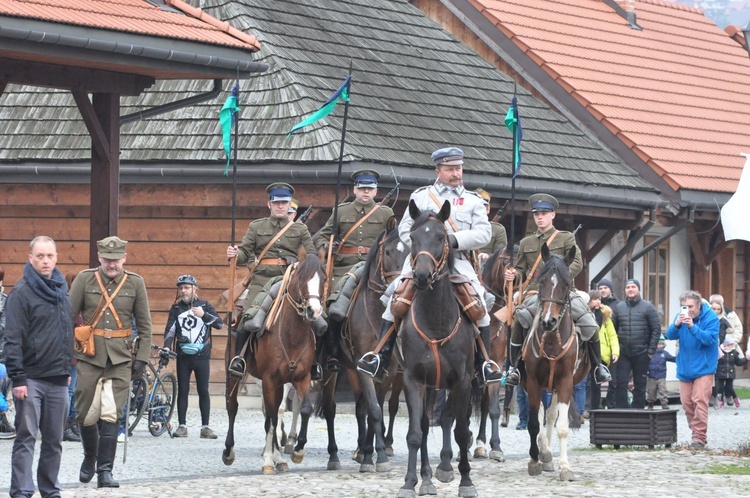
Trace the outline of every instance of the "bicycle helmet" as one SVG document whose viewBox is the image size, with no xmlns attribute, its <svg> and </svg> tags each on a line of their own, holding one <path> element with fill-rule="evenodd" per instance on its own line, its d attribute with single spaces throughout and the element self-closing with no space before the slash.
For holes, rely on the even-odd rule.
<svg viewBox="0 0 750 498">
<path fill-rule="evenodd" d="M 195 278 L 191 275 L 190 274 L 186 274 L 181 276 L 177 279 L 177 287 L 184 284 L 195 285 L 197 286 L 197 282 Z"/>
</svg>

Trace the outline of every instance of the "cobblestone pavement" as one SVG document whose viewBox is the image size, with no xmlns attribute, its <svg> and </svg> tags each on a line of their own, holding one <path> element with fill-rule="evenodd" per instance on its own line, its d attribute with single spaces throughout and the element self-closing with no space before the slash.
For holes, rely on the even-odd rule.
<svg viewBox="0 0 750 498">
<path fill-rule="evenodd" d="M 65 442 L 60 479 L 63 486 L 63 497 L 125 496 L 142 497 L 197 497 L 252 496 L 275 497 L 325 496 L 344 497 L 394 497 L 403 484 L 407 452 L 405 441 L 407 422 L 404 408 L 396 422 L 393 470 L 380 474 L 359 472 L 359 465 L 350 458 L 356 443 L 356 424 L 353 414 L 342 414 L 337 417 L 337 438 L 342 466 L 338 471 L 325 471 L 327 461 L 325 421 L 318 419 L 311 420 L 306 455 L 301 465 L 289 462 L 290 472 L 269 476 L 261 475 L 262 416 L 259 410 L 244 409 L 238 415 L 236 458 L 233 466 L 225 466 L 221 459 L 228 418 L 223 410 L 214 408 L 211 426 L 220 435 L 218 440 L 199 439 L 199 411 L 191 408 L 188 413 L 189 437 L 171 440 L 166 434 L 158 438 L 151 436 L 144 424 L 139 425 L 129 443 L 127 463 L 122 465 L 123 447 L 119 445 L 114 475 L 121 483 L 120 489 L 96 490 L 95 483 L 81 484 L 76 480 L 83 451 L 78 443 Z M 531 478 L 527 472 L 528 433 L 514 430 L 517 418 L 512 415 L 510 428 L 501 428 L 502 447 L 507 461 L 502 463 L 476 459 L 472 460 L 472 478 L 480 496 L 510 495 L 515 496 L 690 496 L 708 494 L 712 497 L 750 496 L 750 476 L 722 475 L 704 472 L 711 467 L 736 464 L 750 468 L 750 459 L 723 455 L 722 451 L 750 444 L 746 431 L 750 417 L 750 407 L 743 406 L 739 409 L 711 409 L 709 421 L 709 451 L 694 452 L 685 448 L 691 437 L 682 410 L 678 411 L 678 443 L 671 449 L 624 448 L 616 451 L 610 447 L 599 450 L 589 444 L 589 423 L 570 435 L 569 458 L 576 481 L 559 482 L 557 472 Z M 12 441 L 0 441 L 0 494 L 8 493 Z M 429 439 L 431 459 L 434 472 L 441 442 L 441 430 L 432 428 Z M 458 496 L 458 473 L 457 479 L 447 485 L 434 480 L 439 496 Z M 556 459 L 558 447 L 556 440 L 552 445 Z"/>
</svg>

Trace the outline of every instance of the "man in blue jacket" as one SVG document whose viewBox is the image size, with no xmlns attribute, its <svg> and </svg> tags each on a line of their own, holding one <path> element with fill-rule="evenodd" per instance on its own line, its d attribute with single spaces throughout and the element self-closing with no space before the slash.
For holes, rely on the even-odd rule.
<svg viewBox="0 0 750 498">
<path fill-rule="evenodd" d="M 691 447 L 699 450 L 705 448 L 707 437 L 708 407 L 718 360 L 719 318 L 702 299 L 700 293 L 690 290 L 680 295 L 681 310 L 667 330 L 666 337 L 671 340 L 679 340 L 679 349 L 676 360 L 677 377 L 680 382 L 680 397 L 692 435 Z"/>
</svg>

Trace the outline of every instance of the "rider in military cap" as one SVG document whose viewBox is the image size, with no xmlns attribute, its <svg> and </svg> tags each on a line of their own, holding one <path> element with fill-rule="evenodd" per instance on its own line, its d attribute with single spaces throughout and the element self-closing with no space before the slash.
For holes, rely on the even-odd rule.
<svg viewBox="0 0 750 498">
<path fill-rule="evenodd" d="M 540 262 L 542 245 L 546 243 L 551 254 L 563 256 L 569 251 L 571 247 L 575 247 L 576 255 L 569 267 L 572 279 L 576 277 L 583 267 L 580 249 L 577 245 L 573 234 L 566 231 L 558 231 L 553 224 L 559 204 L 556 198 L 549 194 L 540 193 L 532 195 L 529 199 L 532 215 L 537 227 L 537 231 L 521 240 L 514 268 L 509 268 L 505 273 L 505 280 L 512 281 L 520 274 L 524 282 L 528 281 L 526 291 L 538 289 L 538 279 L 541 268 Z M 596 382 L 601 383 L 612 378 L 601 360 L 598 327 L 594 316 L 575 290 L 570 292 L 571 315 L 584 340 L 588 343 L 590 356 Z M 510 338 L 510 367 L 505 385 L 517 386 L 520 382 L 520 354 L 526 334 L 532 323 L 539 305 L 538 294 L 530 294 L 516 310 Z"/>
<path fill-rule="evenodd" d="M 489 243 L 478 251 L 478 259 L 481 266 L 488 259 L 490 255 L 500 248 L 507 246 L 508 243 L 506 229 L 502 224 L 494 221 L 490 221 L 491 229 L 491 238 Z M 481 188 L 477 188 L 475 191 L 482 199 L 482 201 L 486 209 L 489 218 L 490 208 L 491 195 L 485 190 Z"/>
</svg>

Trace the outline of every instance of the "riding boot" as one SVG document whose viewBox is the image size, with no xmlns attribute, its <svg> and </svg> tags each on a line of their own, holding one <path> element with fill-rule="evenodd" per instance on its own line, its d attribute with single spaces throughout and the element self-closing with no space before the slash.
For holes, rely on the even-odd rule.
<svg viewBox="0 0 750 498">
<path fill-rule="evenodd" d="M 379 353 L 369 352 L 362 356 L 357 362 L 357 369 L 362 372 L 367 374 L 372 377 L 382 379 L 387 372 L 390 362 L 393 347 L 397 335 L 394 331 L 383 346 Z M 379 336 L 380 340 L 395 323 L 384 319 L 380 331 Z"/>
<path fill-rule="evenodd" d="M 115 422 L 109 422 L 101 421 L 101 431 L 99 437 L 99 443 L 97 459 L 97 488 L 119 488 L 119 482 L 114 479 L 112 474 L 117 446 L 117 436 L 119 424 Z"/>
<path fill-rule="evenodd" d="M 233 378 L 242 379 L 244 376 L 246 368 L 246 364 L 245 360 L 241 355 L 244 344 L 249 339 L 250 333 L 244 330 L 236 330 L 235 356 L 231 360 L 228 368 L 228 372 Z"/>
<path fill-rule="evenodd" d="M 339 334 L 341 325 L 339 322 L 329 327 L 324 337 L 324 353 L 327 357 L 326 362 L 326 370 L 333 372 L 340 372 L 342 369 L 341 365 L 337 357 L 338 351 Z"/>
<path fill-rule="evenodd" d="M 606 366 L 602 363 L 601 358 L 600 344 L 597 333 L 594 336 L 597 340 L 589 340 L 587 343 L 589 350 L 592 368 L 594 368 L 594 381 L 598 384 L 602 384 L 603 382 L 607 382 L 611 380 L 611 376 L 609 371 Z"/>
<path fill-rule="evenodd" d="M 477 347 L 475 354 L 475 363 L 477 366 L 477 375 L 483 384 L 498 382 L 502 379 L 502 371 L 495 362 L 489 359 L 490 343 L 490 325 L 479 327 L 480 335 L 478 339 L 483 343 L 485 351 L 487 352 L 488 358 L 485 359 L 480 347 Z"/>
<path fill-rule="evenodd" d="M 80 468 L 79 477 L 80 482 L 87 483 L 91 481 L 96 471 L 95 465 L 97 460 L 98 447 L 99 441 L 99 433 L 97 423 L 89 426 L 81 425 L 80 427 L 81 437 L 84 454 L 84 458 Z"/>
<path fill-rule="evenodd" d="M 506 386 L 516 386 L 520 385 L 520 365 L 521 359 L 520 359 L 522 347 L 521 344 L 517 346 L 512 344 L 510 346 L 510 353 L 509 364 L 510 364 L 506 378 Z"/>
</svg>

